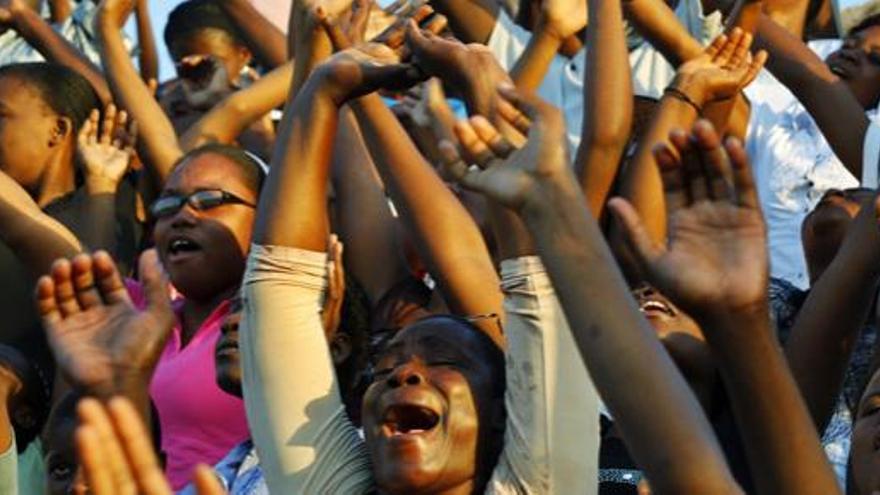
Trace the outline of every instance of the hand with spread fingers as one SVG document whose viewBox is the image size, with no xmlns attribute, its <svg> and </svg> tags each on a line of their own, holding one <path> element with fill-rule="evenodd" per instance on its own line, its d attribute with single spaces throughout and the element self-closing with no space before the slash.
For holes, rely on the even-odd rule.
<svg viewBox="0 0 880 495">
<path fill-rule="evenodd" d="M 36 297 L 39 312 L 57 363 L 63 375 L 70 384 L 89 393 L 104 397 L 130 390 L 130 387 L 146 387 L 175 321 L 167 291 L 167 279 L 154 249 L 141 255 L 139 268 L 148 304 L 144 312 L 136 309 L 112 258 L 105 252 L 78 255 L 71 261 L 62 259 L 55 262 L 49 275 L 41 277 L 37 284 Z"/>
<path fill-rule="evenodd" d="M 76 429 L 75 440 L 78 455 L 90 494 L 97 495 L 139 494 L 148 495 L 171 495 L 173 492 L 153 449 L 153 444 L 145 426 L 132 403 L 123 397 L 114 397 L 104 404 L 93 398 L 82 399 L 76 408 L 81 425 Z M 196 495 L 222 495 L 227 493 L 211 469 L 204 465 L 198 465 L 192 477 Z"/>
<path fill-rule="evenodd" d="M 670 87 L 685 94 L 701 108 L 710 103 L 727 99 L 734 96 L 752 82 L 763 67 L 767 59 L 767 52 L 762 50 L 753 55 L 750 51 L 753 40 L 752 35 L 736 27 L 728 34 L 719 35 L 704 51 L 701 55 L 689 60 L 679 67 L 675 78 Z"/>
<path fill-rule="evenodd" d="M 626 237 L 649 282 L 689 313 L 697 317 L 711 315 L 715 312 L 739 311 L 766 305 L 768 274 L 765 227 L 747 157 L 741 142 L 732 137 L 723 143 L 710 123 L 703 120 L 697 122 L 690 134 L 675 130 L 669 137 L 676 150 L 661 145 L 654 152 L 662 177 L 669 218 L 669 237 L 667 245 L 660 245 L 651 240 L 634 208 L 625 199 L 613 198 L 609 206 L 624 227 Z"/>
<path fill-rule="evenodd" d="M 343 244 L 336 234 L 331 234 L 328 249 L 328 286 L 322 310 L 322 321 L 328 342 L 332 341 L 342 320 L 342 309 L 346 290 L 345 269 L 343 263 Z"/>
<path fill-rule="evenodd" d="M 100 112 L 95 108 L 80 130 L 77 149 L 85 170 L 87 191 L 91 194 L 115 193 L 119 184 L 128 170 L 134 156 L 137 136 L 137 122 L 129 118 L 126 111 L 117 111 L 116 105 L 110 104 L 105 109 L 102 122 Z"/>
<path fill-rule="evenodd" d="M 442 141 L 440 146 L 446 172 L 465 187 L 484 194 L 494 201 L 517 211 L 535 198 L 543 180 L 565 174 L 571 174 L 565 139 L 565 124 L 558 109 L 534 96 L 520 94 L 511 88 L 502 88 L 498 93 L 514 112 L 510 117 L 511 124 L 528 134 L 527 143 L 518 150 L 485 118 L 478 116 L 456 123 L 455 130 L 458 147 L 450 141 Z M 469 166 L 468 162 L 475 164 L 477 168 Z"/>
</svg>

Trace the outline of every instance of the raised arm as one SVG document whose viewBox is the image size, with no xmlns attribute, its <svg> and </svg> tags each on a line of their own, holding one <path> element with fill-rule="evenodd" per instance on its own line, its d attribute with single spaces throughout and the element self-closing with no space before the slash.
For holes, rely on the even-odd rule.
<svg viewBox="0 0 880 495">
<path fill-rule="evenodd" d="M 150 79 L 158 81 L 159 77 L 159 60 L 149 9 L 149 5 L 147 0 L 138 0 L 135 11 L 137 29 L 138 49 L 139 68 L 142 79 L 149 84 Z"/>
<path fill-rule="evenodd" d="M 219 4 L 236 26 L 250 49 L 264 66 L 272 69 L 284 65 L 288 60 L 287 42 L 284 34 L 258 11 L 249 0 L 217 0 Z"/>
<path fill-rule="evenodd" d="M 798 39 L 804 39 L 805 31 L 811 4 L 816 3 L 809 0 L 763 0 L 763 11 L 773 21 L 787 30 L 793 36 Z"/>
<path fill-rule="evenodd" d="M 448 18 L 450 27 L 457 38 L 469 43 L 487 43 L 495 27 L 501 8 L 498 2 L 494 0 L 434 0 L 430 2 L 432 7 Z"/>
<path fill-rule="evenodd" d="M 845 82 L 833 73 L 825 63 L 802 42 L 765 15 L 759 21 L 756 47 L 766 49 L 770 55 L 767 67 L 778 80 L 792 91 L 814 119 L 834 152 L 848 170 L 856 177 L 862 177 L 863 143 L 869 124 L 865 109 Z M 839 124 L 846 121 L 846 125 Z"/>
<path fill-rule="evenodd" d="M 587 56 L 590 61 L 585 75 L 584 90 L 584 108 L 581 141 L 576 154 L 574 165 L 586 197 L 589 209 L 597 219 L 602 218 L 607 198 L 617 174 L 620 161 L 628 141 L 632 125 L 633 97 L 631 77 L 620 2 L 589 1 L 589 10 L 593 18 L 587 30 Z"/>
<path fill-rule="evenodd" d="M 877 221 L 877 207 L 874 203 L 864 206 L 850 227 L 847 235 L 833 261 L 814 285 L 799 313 L 786 347 L 786 353 L 791 369 L 819 431 L 823 431 L 833 412 L 834 406 L 842 388 L 846 371 L 854 346 L 871 310 L 880 278 L 880 232 Z"/>
<path fill-rule="evenodd" d="M 248 127 L 274 109 L 282 105 L 286 99 L 293 79 L 294 62 L 288 62 L 279 67 L 247 88 L 232 93 L 216 105 L 189 128 L 180 139 L 182 150 L 187 151 L 209 142 L 217 142 L 227 144 L 233 143 Z"/>
<path fill-rule="evenodd" d="M 763 52 L 750 59 L 748 51 L 752 40 L 751 36 L 739 30 L 733 30 L 729 37 L 721 34 L 700 56 L 689 61 L 681 66 L 675 78 L 665 92 L 658 110 L 647 133 L 642 139 L 622 181 L 622 195 L 632 203 L 646 221 L 645 225 L 652 238 L 659 242 L 666 238 L 666 215 L 660 175 L 655 166 L 652 150 L 659 143 L 668 143 L 668 135 L 672 129 L 691 126 L 700 115 L 707 103 L 734 95 L 755 78 L 767 57 Z"/>
<path fill-rule="evenodd" d="M 505 96 L 523 110 L 532 122 L 527 145 L 503 162 L 496 160 L 484 171 L 469 169 L 463 161 L 457 160 L 451 142 L 444 146 L 450 154 L 447 164 L 450 173 L 465 186 L 481 192 L 518 213 L 530 231 L 561 303 L 580 353 L 598 390 L 614 417 L 638 465 L 642 467 L 657 493 L 690 493 L 723 494 L 741 493 L 729 472 L 714 435 L 694 396 L 635 304 L 595 220 L 587 210 L 585 198 L 567 162 L 564 141 L 564 123 L 559 112 L 546 103 L 506 91 Z M 646 417 L 644 406 L 651 403 L 651 413 Z"/>
<path fill-rule="evenodd" d="M 613 200 L 611 208 L 626 228 L 627 237 L 648 281 L 698 322 L 717 362 L 735 417 L 758 494 L 840 494 L 839 487 L 822 449 L 818 436 L 771 327 L 767 294 L 769 265 L 766 247 L 766 231 L 747 157 L 740 141 L 730 138 L 725 145 L 709 122 L 700 120 L 689 135 L 679 130 L 670 135 L 676 154 L 668 147 L 658 147 L 655 152 L 662 175 L 671 228 L 668 241 L 658 242 L 649 236 L 632 206 L 623 200 Z"/>
<path fill-rule="evenodd" d="M 344 412 L 318 310 L 326 277 L 326 245 L 328 240 L 327 185 L 338 110 L 348 99 L 394 81 L 409 81 L 411 68 L 390 62 L 396 58 L 383 46 L 371 56 L 356 50 L 343 51 L 321 65 L 308 79 L 297 96 L 289 99 L 271 169 L 261 196 L 244 286 L 245 313 L 242 334 L 243 390 L 253 437 L 260 451 L 261 462 L 270 491 L 280 493 L 323 493 L 337 490 L 343 493 L 365 493 L 371 485 L 371 475 L 362 442 Z M 287 359 L 295 353 L 309 359 Z"/>
<path fill-rule="evenodd" d="M 94 65 L 72 45 L 53 29 L 51 25 L 44 19 L 23 0 L 3 0 L 0 4 L 0 23 L 10 26 L 26 41 L 48 60 L 70 68 L 83 76 L 89 81 L 104 104 L 110 103 L 111 98 L 110 90 L 99 69 Z"/>
<path fill-rule="evenodd" d="M 7 175 L 0 173 L 0 239 L 10 247 L 28 268 L 35 278 L 44 273 L 55 259 L 74 255 L 81 250 L 80 242 L 72 233 L 61 224 L 41 211 L 39 207 L 22 187 Z"/>
<path fill-rule="evenodd" d="M 153 176 L 157 190 L 164 183 L 174 165 L 183 154 L 177 142 L 177 136 L 172 125 L 153 96 L 147 85 L 143 82 L 128 56 L 121 35 L 121 29 L 134 7 L 134 0 L 103 0 L 100 6 L 95 20 L 98 40 L 106 75 L 116 103 L 138 122 L 140 131 L 139 151 Z"/>
<path fill-rule="evenodd" d="M 517 61 L 510 74 L 516 87 L 523 91 L 537 91 L 544 79 L 551 63 L 558 54 L 559 50 L 570 36 L 574 35 L 587 25 L 587 0 L 546 0 L 541 3 L 541 13 L 535 28 L 525 50 Z"/>
</svg>

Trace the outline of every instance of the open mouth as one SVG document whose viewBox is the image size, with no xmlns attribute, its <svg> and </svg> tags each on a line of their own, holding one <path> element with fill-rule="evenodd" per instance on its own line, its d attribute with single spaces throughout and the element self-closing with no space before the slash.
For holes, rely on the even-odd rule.
<svg viewBox="0 0 880 495">
<path fill-rule="evenodd" d="M 425 407 L 414 405 L 393 405 L 387 408 L 383 420 L 383 428 L 389 436 L 417 435 L 428 432 L 436 428 L 440 421 L 440 416 L 432 410 Z"/>
<path fill-rule="evenodd" d="M 191 240 L 186 238 L 179 237 L 172 240 L 168 245 L 167 251 L 169 255 L 174 256 L 195 252 L 201 250 L 201 248 L 198 244 Z"/>
<path fill-rule="evenodd" d="M 667 304 L 662 301 L 651 299 L 640 302 L 640 309 L 643 314 L 648 315 L 655 313 L 663 314 L 671 317 L 675 316 L 675 311 Z"/>
</svg>

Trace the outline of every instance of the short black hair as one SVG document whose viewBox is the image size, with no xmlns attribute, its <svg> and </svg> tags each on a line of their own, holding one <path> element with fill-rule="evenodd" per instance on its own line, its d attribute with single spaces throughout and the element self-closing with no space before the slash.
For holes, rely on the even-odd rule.
<svg viewBox="0 0 880 495">
<path fill-rule="evenodd" d="M 249 187 L 258 195 L 259 195 L 267 175 L 267 171 L 263 162 L 254 155 L 238 147 L 219 143 L 210 143 L 201 146 L 190 151 L 180 158 L 173 168 L 176 168 L 200 156 L 208 154 L 219 155 L 224 157 L 236 164 L 242 173 Z"/>
<path fill-rule="evenodd" d="M 0 67 L 0 77 L 12 77 L 32 87 L 49 108 L 58 115 L 69 118 L 73 125 L 74 136 L 88 118 L 93 110 L 102 108 L 101 102 L 93 87 L 86 78 L 74 71 L 59 64 L 42 62 L 12 64 Z"/>
<path fill-rule="evenodd" d="M 179 43 L 185 39 L 195 35 L 199 32 L 208 29 L 215 29 L 227 33 L 233 43 L 239 44 L 243 43 L 237 28 L 215 0 L 187 0 L 173 9 L 169 15 L 163 35 L 166 45 L 174 58 L 183 55 L 179 53 Z"/>
</svg>

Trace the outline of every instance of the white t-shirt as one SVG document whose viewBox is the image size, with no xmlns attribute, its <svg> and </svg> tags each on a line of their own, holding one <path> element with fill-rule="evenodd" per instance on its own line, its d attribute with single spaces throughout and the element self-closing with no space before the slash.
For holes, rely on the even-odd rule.
<svg viewBox="0 0 880 495">
<path fill-rule="evenodd" d="M 556 54 L 537 93 L 544 99 L 562 110 L 567 126 L 570 151 L 573 155 L 579 145 L 582 125 L 584 72 L 586 68 L 586 48 L 582 48 L 574 57 L 570 58 Z M 634 36 L 629 36 L 629 43 L 634 95 L 659 98 L 675 74 L 675 70 L 656 49 Z M 516 24 L 505 12 L 501 11 L 494 29 L 487 44 L 504 69 L 510 71 L 523 53 L 532 35 L 529 31 Z M 692 36 L 705 45 L 723 30 L 721 12 L 703 15 L 701 0 L 681 0 L 675 10 L 677 17 Z"/>
<path fill-rule="evenodd" d="M 859 182 L 846 168 L 834 153 L 813 118 L 789 90 L 765 70 L 745 92 L 752 104 L 746 147 L 750 157 L 768 231 L 768 238 L 771 266 L 771 276 L 785 280 L 803 290 L 810 286 L 801 237 L 801 224 L 829 188 L 844 189 L 859 186 Z M 841 46 L 841 40 L 818 40 L 808 44 L 823 59 Z M 877 142 L 872 147 L 880 152 L 880 130 L 873 124 L 867 136 Z M 874 182 L 876 186 L 876 158 L 874 158 Z M 866 157 L 870 151 L 866 145 Z"/>
</svg>

